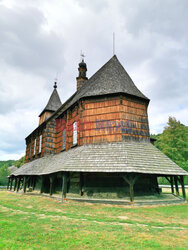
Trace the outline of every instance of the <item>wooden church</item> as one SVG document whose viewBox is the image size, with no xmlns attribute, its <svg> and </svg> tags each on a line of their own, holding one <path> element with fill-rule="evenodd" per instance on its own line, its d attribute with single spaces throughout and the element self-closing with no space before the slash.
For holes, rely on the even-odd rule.
<svg viewBox="0 0 188 250">
<path fill-rule="evenodd" d="M 188 173 L 173 162 L 153 145 L 150 137 L 147 110 L 150 101 L 135 85 L 115 55 L 98 70 L 89 80 L 86 75 L 87 69 L 86 64 L 83 59 L 78 68 L 79 74 L 77 78 L 77 91 L 62 105 L 55 82 L 54 89 L 46 106 L 39 116 L 39 126 L 26 137 L 26 163 L 12 174 L 9 178 L 9 182 L 8 186 L 11 190 L 14 182 L 14 190 L 19 190 L 22 185 L 24 192 L 29 188 L 33 191 L 37 186 L 43 192 L 52 194 L 58 191 L 62 190 L 62 200 L 66 199 L 66 197 L 94 198 L 107 199 L 105 198 L 123 199 L 129 196 L 132 203 L 135 196 L 160 194 L 157 177 L 166 177 L 171 185 L 172 193 L 174 193 L 174 184 L 176 193 L 179 194 L 178 183 L 181 184 L 184 198 L 185 199 L 184 177 Z"/>
</svg>

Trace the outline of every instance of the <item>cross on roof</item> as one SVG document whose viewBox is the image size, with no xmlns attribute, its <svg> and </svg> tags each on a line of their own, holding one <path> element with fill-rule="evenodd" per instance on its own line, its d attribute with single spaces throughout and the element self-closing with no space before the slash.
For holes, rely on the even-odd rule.
<svg viewBox="0 0 188 250">
<path fill-rule="evenodd" d="M 84 57 L 85 57 L 84 53 L 81 51 L 80 57 L 81 55 L 81 60 L 84 61 Z"/>
</svg>

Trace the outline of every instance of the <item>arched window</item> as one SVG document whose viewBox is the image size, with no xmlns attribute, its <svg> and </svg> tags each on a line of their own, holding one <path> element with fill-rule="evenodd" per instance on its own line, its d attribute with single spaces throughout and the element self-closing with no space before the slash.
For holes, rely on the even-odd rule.
<svg viewBox="0 0 188 250">
<path fill-rule="evenodd" d="M 74 122 L 73 125 L 73 145 L 76 145 L 77 143 L 77 122 Z"/>
</svg>

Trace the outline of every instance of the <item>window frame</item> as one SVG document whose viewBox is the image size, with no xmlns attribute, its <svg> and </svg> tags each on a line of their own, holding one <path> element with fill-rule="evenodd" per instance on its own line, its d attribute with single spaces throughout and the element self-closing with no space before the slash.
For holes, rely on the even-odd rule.
<svg viewBox="0 0 188 250">
<path fill-rule="evenodd" d="M 42 133 L 39 137 L 39 155 L 41 153 L 42 149 Z"/>
<path fill-rule="evenodd" d="M 78 142 L 77 135 L 78 137 L 78 123 L 76 120 L 73 124 L 73 146 L 76 146 Z"/>
<path fill-rule="evenodd" d="M 35 137 L 34 142 L 33 155 L 34 157 L 36 153 L 36 139 Z"/>
<path fill-rule="evenodd" d="M 65 150 L 66 148 L 66 129 L 67 128 L 63 129 L 62 136 L 62 150 Z"/>
</svg>

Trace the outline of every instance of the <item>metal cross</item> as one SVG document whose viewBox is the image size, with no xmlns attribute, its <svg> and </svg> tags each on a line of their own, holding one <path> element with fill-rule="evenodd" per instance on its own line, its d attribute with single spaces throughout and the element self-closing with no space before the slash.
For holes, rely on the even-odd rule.
<svg viewBox="0 0 188 250">
<path fill-rule="evenodd" d="M 84 52 L 83 54 L 82 50 L 80 55 L 82 60 L 84 61 L 84 56 L 85 58 Z"/>
</svg>

